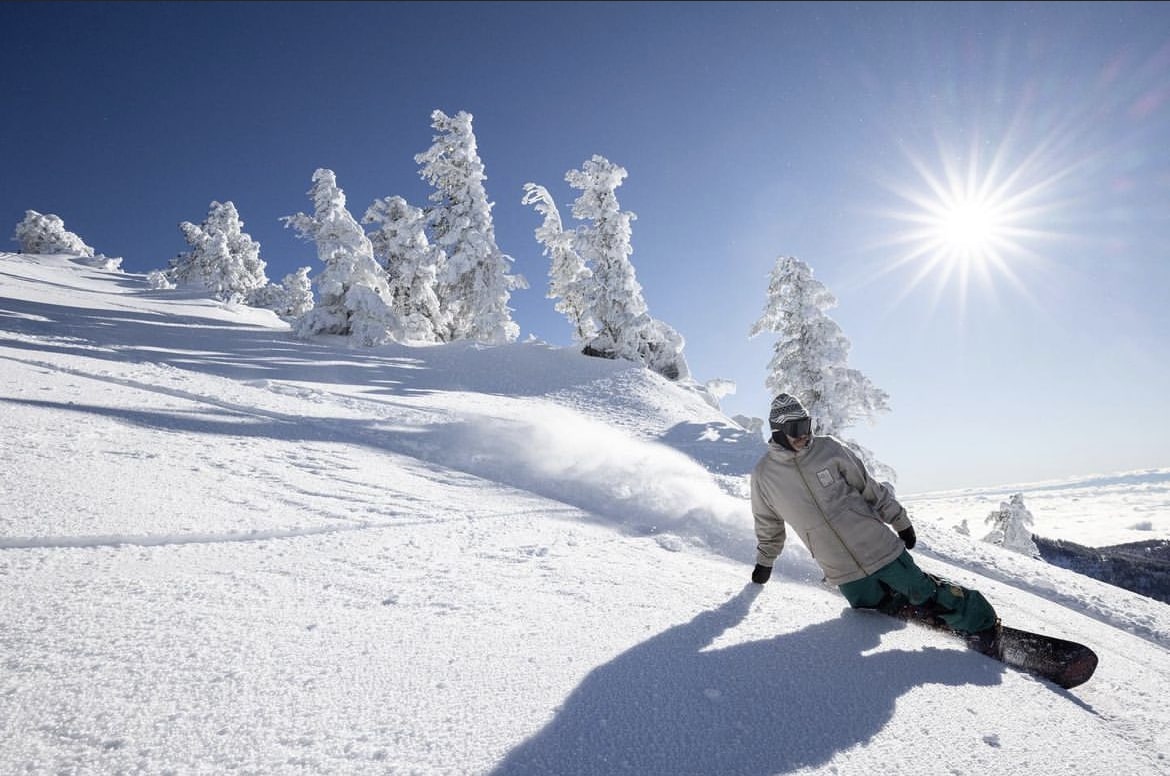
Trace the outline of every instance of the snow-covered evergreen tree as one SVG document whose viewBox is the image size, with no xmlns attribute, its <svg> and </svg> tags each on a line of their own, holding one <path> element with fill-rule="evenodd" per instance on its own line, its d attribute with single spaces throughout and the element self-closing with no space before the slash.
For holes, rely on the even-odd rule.
<svg viewBox="0 0 1170 776">
<path fill-rule="evenodd" d="M 565 313 L 583 343 L 586 354 L 609 358 L 622 358 L 639 363 L 673 380 L 689 380 L 690 372 L 682 352 L 685 345 L 683 337 L 669 325 L 650 316 L 632 265 L 631 224 L 636 215 L 621 211 L 615 192 L 628 174 L 625 169 L 596 154 L 578 170 L 569 171 L 564 178 L 571 187 L 581 191 L 572 208 L 574 218 L 588 222 L 566 233 L 553 200 L 545 188 L 529 182 L 523 202 L 534 206 L 546 218 L 535 234 L 552 258 L 549 295 L 562 298 L 556 309 Z"/>
<path fill-rule="evenodd" d="M 362 345 L 375 345 L 402 337 L 402 324 L 388 304 L 390 293 L 384 270 L 374 261 L 372 243 L 347 209 L 344 192 L 339 188 L 333 170 L 319 169 L 313 175 L 313 186 L 308 193 L 316 207 L 312 216 L 301 213 L 282 219 L 288 227 L 296 228 L 302 238 L 314 241 L 325 268 L 315 279 L 318 295 L 317 305 L 294 323 L 294 330 L 298 336 L 307 337 L 319 334 L 332 334 L 350 336 Z"/>
<path fill-rule="evenodd" d="M 486 177 L 472 128 L 472 115 L 461 111 L 452 118 L 437 109 L 432 114 L 432 126 L 438 133 L 431 148 L 415 157 L 422 178 L 436 188 L 429 198 L 433 205 L 427 210 L 427 223 L 431 231 L 432 241 L 444 254 L 437 262 L 436 295 L 442 308 L 440 340 L 470 339 L 487 343 L 513 342 L 519 334 L 519 327 L 511 319 L 511 311 L 507 305 L 512 291 L 528 287 L 522 276 L 507 274 L 512 259 L 501 251 L 496 243 L 489 201 L 483 183 Z"/>
<path fill-rule="evenodd" d="M 856 451 L 877 478 L 894 480 L 897 476 L 892 469 L 874 458 L 871 452 L 842 434 L 862 420 L 872 422 L 878 413 L 889 411 L 888 395 L 873 385 L 869 378 L 847 365 L 850 343 L 838 325 L 826 313 L 838 304 L 836 298 L 814 277 L 810 266 L 793 257 L 779 257 L 775 263 L 770 280 L 767 303 L 761 316 L 751 329 L 750 336 L 754 337 L 766 331 L 778 334 L 765 384 L 771 394 L 788 393 L 799 398 L 812 416 L 814 433 L 839 436 Z"/>
<path fill-rule="evenodd" d="M 433 342 L 440 340 L 440 332 L 446 331 L 449 324 L 444 318 L 441 304 L 435 290 L 438 274 L 437 262 L 443 253 L 432 248 L 426 235 L 426 216 L 422 209 L 412 206 L 399 195 L 374 201 L 361 220 L 365 224 L 375 224 L 376 228 L 369 234 L 375 258 L 386 271 L 390 296 L 390 306 L 403 322 L 407 340 Z"/>
<path fill-rule="evenodd" d="M 543 255 L 550 257 L 549 282 L 546 298 L 558 300 L 554 308 L 566 316 L 572 329 L 573 341 L 584 348 L 598 335 L 591 313 L 591 293 L 593 274 L 574 248 L 575 232 L 565 230 L 560 214 L 553 199 L 545 187 L 527 182 L 522 204 L 531 204 L 545 219 L 535 231 L 536 240 L 544 247 Z"/>
<path fill-rule="evenodd" d="M 205 287 L 214 298 L 229 302 L 241 302 L 269 283 L 265 271 L 266 264 L 260 257 L 260 244 L 243 231 L 243 223 L 234 204 L 229 201 L 223 203 L 212 201 L 207 216 L 202 224 L 196 225 L 190 222 L 181 222 L 180 227 L 191 250 L 176 257 L 167 273 L 170 279 L 178 285 L 188 284 Z"/>
<path fill-rule="evenodd" d="M 984 522 L 992 526 L 992 531 L 983 538 L 985 542 L 1001 546 L 1006 549 L 1036 558 L 1040 557 L 1040 552 L 1033 538 L 1031 528 L 1034 524 L 1034 517 L 1024 504 L 1023 493 L 1012 494 L 1009 501 L 1001 502 L 999 509 L 991 512 Z"/>
<path fill-rule="evenodd" d="M 653 318 L 648 313 L 642 315 L 635 321 L 633 342 L 635 352 L 647 368 L 673 381 L 683 381 L 691 377 L 688 365 L 683 355 L 685 340 L 679 332 L 663 321 Z"/>
<path fill-rule="evenodd" d="M 20 244 L 20 252 L 30 254 L 67 254 L 90 258 L 96 257 L 94 249 L 85 243 L 82 238 L 66 229 L 62 219 L 54 214 L 42 214 L 34 210 L 27 210 L 24 218 L 16 227 L 13 240 Z"/>
<path fill-rule="evenodd" d="M 573 204 L 572 214 L 576 219 L 590 222 L 576 229 L 574 247 L 593 272 L 593 282 L 589 284 L 588 303 L 598 332 L 587 348 L 602 356 L 628 358 L 637 354 L 637 340 L 640 329 L 646 325 L 647 307 L 632 263 L 631 224 L 637 218 L 635 213 L 621 211 L 615 191 L 629 174 L 625 169 L 595 154 L 581 169 L 567 172 L 564 180 L 573 188 L 582 192 Z"/>
<path fill-rule="evenodd" d="M 172 290 L 176 288 L 176 284 L 169 276 L 167 270 L 154 269 L 149 271 L 146 276 L 147 287 L 152 290 Z"/>
<path fill-rule="evenodd" d="M 246 300 L 247 305 L 272 310 L 283 319 L 292 321 L 302 317 L 315 306 L 309 276 L 310 267 L 302 267 L 297 272 L 286 275 L 279 285 L 270 283 L 252 292 Z"/>
</svg>

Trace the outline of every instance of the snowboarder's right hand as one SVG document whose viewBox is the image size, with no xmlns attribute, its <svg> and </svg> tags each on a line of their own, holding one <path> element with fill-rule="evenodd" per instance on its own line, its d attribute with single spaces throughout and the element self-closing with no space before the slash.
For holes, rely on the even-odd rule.
<svg viewBox="0 0 1170 776">
<path fill-rule="evenodd" d="M 752 582 L 762 585 L 768 581 L 772 572 L 772 567 L 759 564 L 756 564 L 751 576 Z"/>
</svg>

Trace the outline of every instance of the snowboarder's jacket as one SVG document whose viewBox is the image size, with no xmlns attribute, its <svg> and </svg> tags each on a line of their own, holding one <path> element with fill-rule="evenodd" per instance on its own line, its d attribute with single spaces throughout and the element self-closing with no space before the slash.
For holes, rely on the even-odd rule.
<svg viewBox="0 0 1170 776">
<path fill-rule="evenodd" d="M 840 585 L 866 577 L 898 558 L 906 548 L 896 533 L 911 526 L 907 513 L 888 488 L 872 479 L 858 457 L 835 437 L 816 435 L 802 451 L 792 451 L 772 441 L 751 475 L 751 498 L 758 544 L 757 564 L 771 566 L 784 547 L 787 523 L 795 531 L 832 584 Z"/>
</svg>

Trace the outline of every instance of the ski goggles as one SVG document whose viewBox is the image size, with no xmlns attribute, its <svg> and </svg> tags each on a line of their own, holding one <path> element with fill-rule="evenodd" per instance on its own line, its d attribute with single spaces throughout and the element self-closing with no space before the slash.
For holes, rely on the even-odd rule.
<svg viewBox="0 0 1170 776">
<path fill-rule="evenodd" d="M 811 434 L 811 418 L 799 418 L 801 419 L 789 420 L 784 422 L 779 425 L 778 430 L 788 437 L 795 439 Z"/>
</svg>

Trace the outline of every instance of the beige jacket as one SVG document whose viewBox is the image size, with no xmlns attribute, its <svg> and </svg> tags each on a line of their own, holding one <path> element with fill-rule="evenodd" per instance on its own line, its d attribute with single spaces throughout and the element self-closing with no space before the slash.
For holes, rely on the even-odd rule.
<svg viewBox="0 0 1170 776">
<path fill-rule="evenodd" d="M 792 527 L 824 572 L 829 583 L 840 585 L 868 576 L 897 558 L 906 547 L 895 533 L 911 526 L 905 510 L 888 488 L 872 479 L 858 457 L 835 437 L 817 435 L 803 451 L 795 452 L 772 442 L 751 475 L 751 498 L 758 544 L 757 564 L 771 566 L 782 550 L 786 539 L 786 525 Z"/>
</svg>

